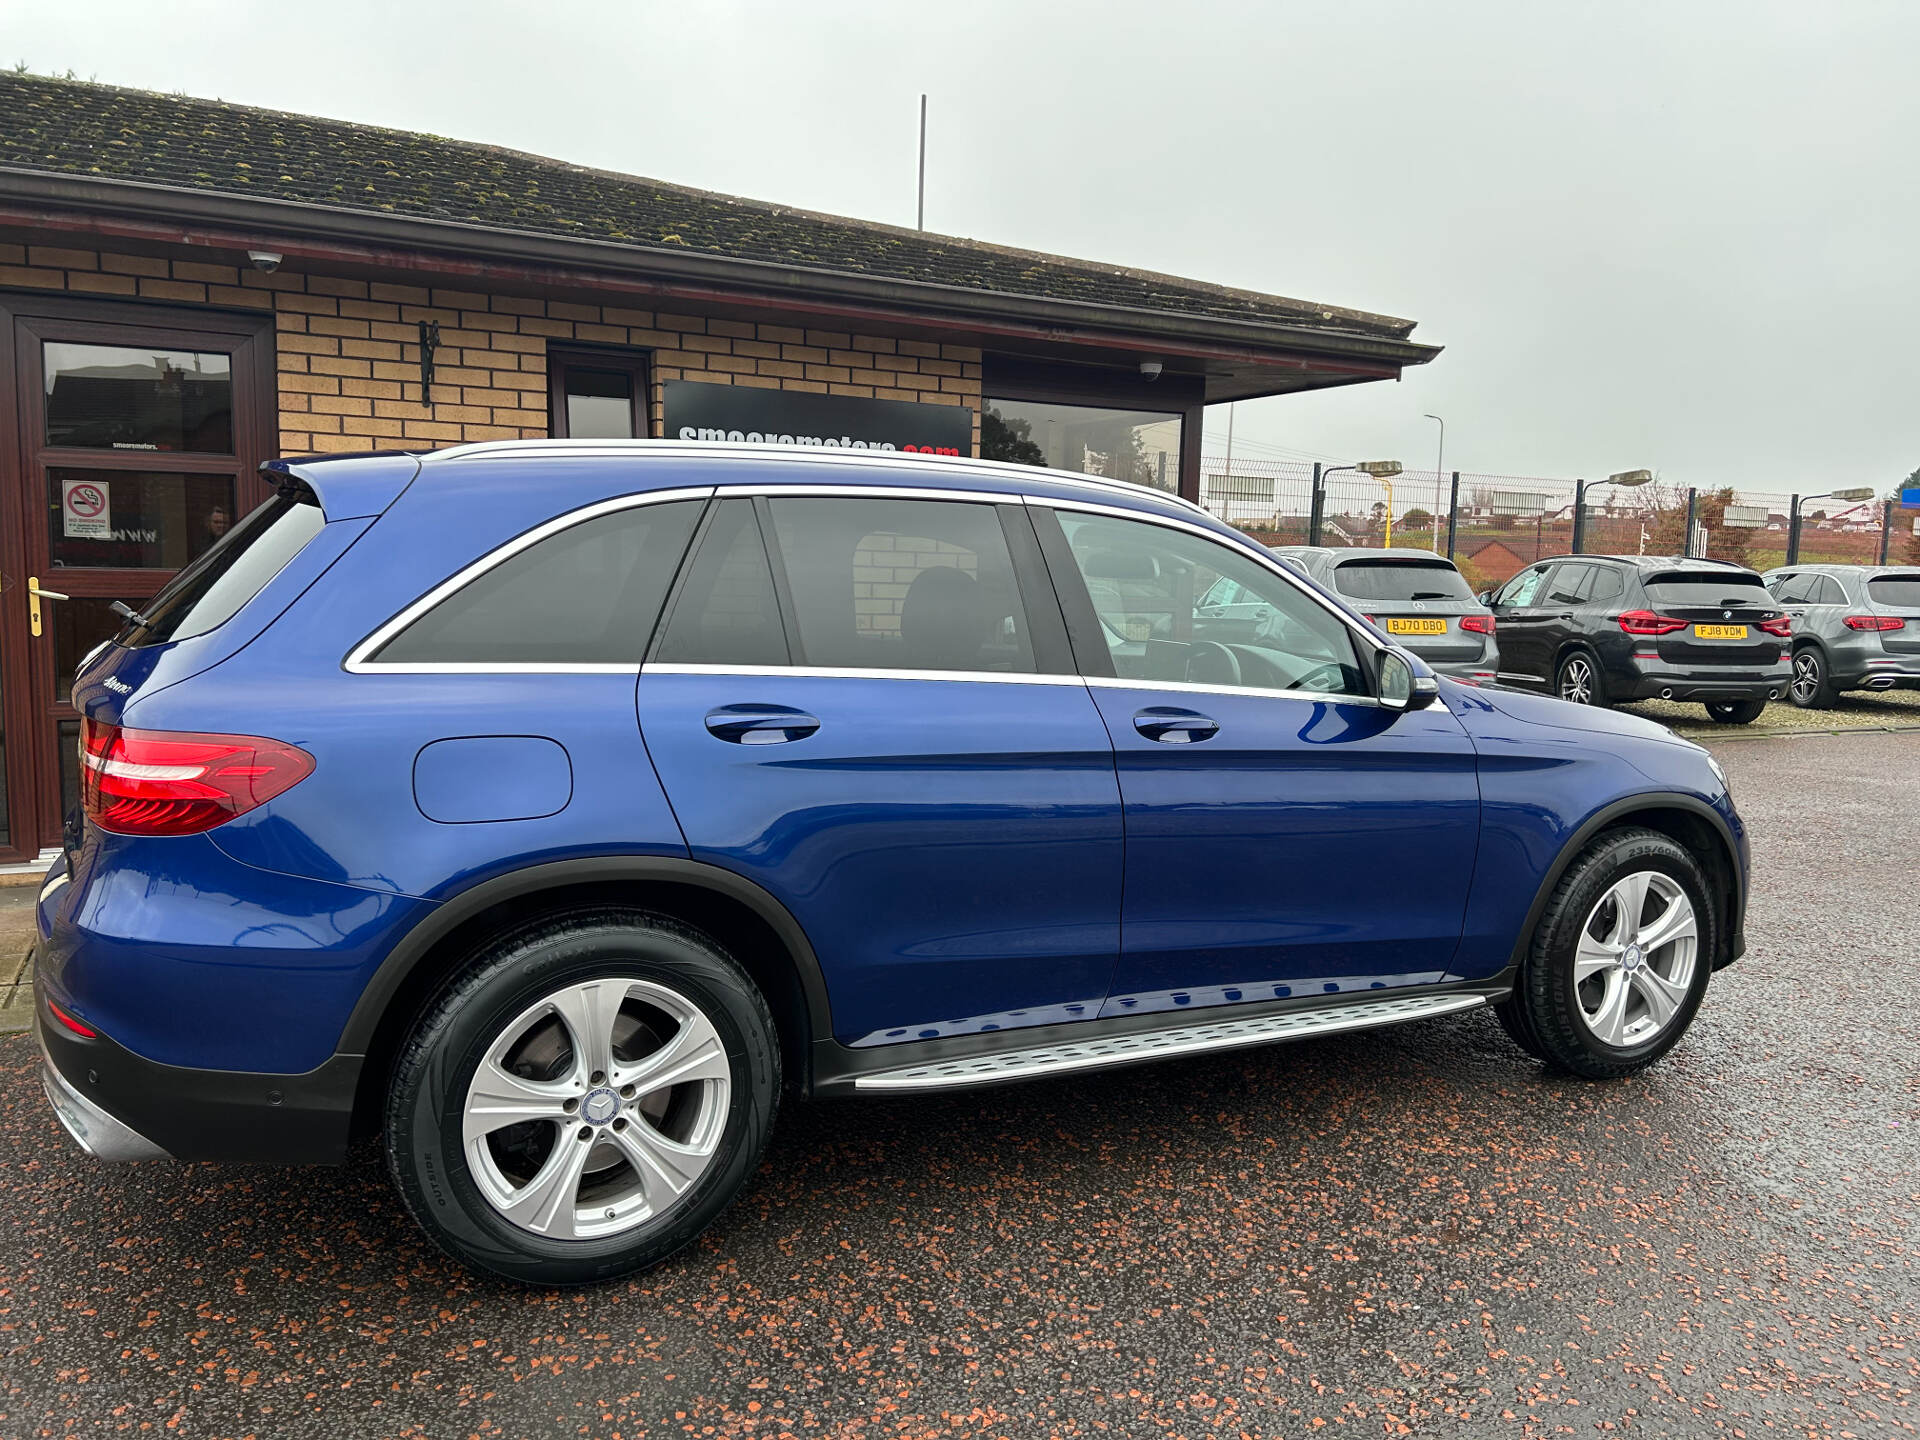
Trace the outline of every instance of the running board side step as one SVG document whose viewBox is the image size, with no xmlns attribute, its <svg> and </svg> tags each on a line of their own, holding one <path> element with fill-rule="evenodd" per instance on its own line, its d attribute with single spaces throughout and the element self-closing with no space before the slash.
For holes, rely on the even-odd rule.
<svg viewBox="0 0 1920 1440">
<path fill-rule="evenodd" d="M 1064 1042 L 862 1074 L 853 1081 L 855 1090 L 878 1092 L 938 1090 L 1092 1070 L 1159 1058 L 1212 1052 L 1375 1027 L 1468 1010 L 1486 1004 L 1490 996 L 1474 993 L 1455 993 L 1377 1000 L 1200 1024 L 1192 1023 L 1089 1040 Z"/>
</svg>

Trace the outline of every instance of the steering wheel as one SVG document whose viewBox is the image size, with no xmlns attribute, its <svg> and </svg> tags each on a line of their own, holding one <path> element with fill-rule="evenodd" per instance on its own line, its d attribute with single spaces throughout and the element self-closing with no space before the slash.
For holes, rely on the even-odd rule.
<svg viewBox="0 0 1920 1440">
<path fill-rule="evenodd" d="M 1243 682 L 1239 657 L 1227 645 L 1211 641 L 1196 641 L 1191 645 L 1186 658 L 1184 679 L 1190 683 L 1206 683 L 1238 686 Z"/>
</svg>

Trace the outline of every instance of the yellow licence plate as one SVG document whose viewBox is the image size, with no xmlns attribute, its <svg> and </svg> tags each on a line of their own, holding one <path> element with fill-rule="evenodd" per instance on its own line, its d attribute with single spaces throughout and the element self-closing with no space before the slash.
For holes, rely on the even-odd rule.
<svg viewBox="0 0 1920 1440">
<path fill-rule="evenodd" d="M 1385 623 L 1387 632 L 1391 634 L 1408 635 L 1444 635 L 1447 631 L 1447 621 L 1441 618 L 1388 618 Z"/>
<path fill-rule="evenodd" d="M 1743 640 L 1748 638 L 1748 628 L 1744 625 L 1710 624 L 1698 624 L 1693 627 L 1696 638 L 1711 640 Z"/>
</svg>

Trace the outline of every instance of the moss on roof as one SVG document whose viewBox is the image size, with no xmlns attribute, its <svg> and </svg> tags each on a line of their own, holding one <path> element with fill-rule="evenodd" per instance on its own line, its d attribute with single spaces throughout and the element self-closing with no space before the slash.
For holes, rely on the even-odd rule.
<svg viewBox="0 0 1920 1440">
<path fill-rule="evenodd" d="M 333 208 L 782 264 L 800 268 L 1051 299 L 1402 338 L 1413 328 L 1407 321 L 1172 277 L 809 212 L 571 164 L 490 146 L 200 99 L 13 72 L 0 74 L 0 171 L 11 168 L 276 199 Z"/>
</svg>

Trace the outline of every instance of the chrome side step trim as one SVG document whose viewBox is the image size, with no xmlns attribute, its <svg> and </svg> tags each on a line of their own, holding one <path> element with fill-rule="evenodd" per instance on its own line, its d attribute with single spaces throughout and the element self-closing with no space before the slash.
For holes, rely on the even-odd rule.
<svg viewBox="0 0 1920 1440">
<path fill-rule="evenodd" d="M 879 1092 L 933 1090 L 1097 1069 L 1150 1059 L 1210 1052 L 1375 1027 L 1472 1009 L 1487 1003 L 1488 995 L 1456 993 L 1375 1000 L 1263 1016 L 1175 1026 L 1083 1041 L 1072 1041 L 863 1074 L 854 1079 L 854 1089 Z"/>
</svg>

